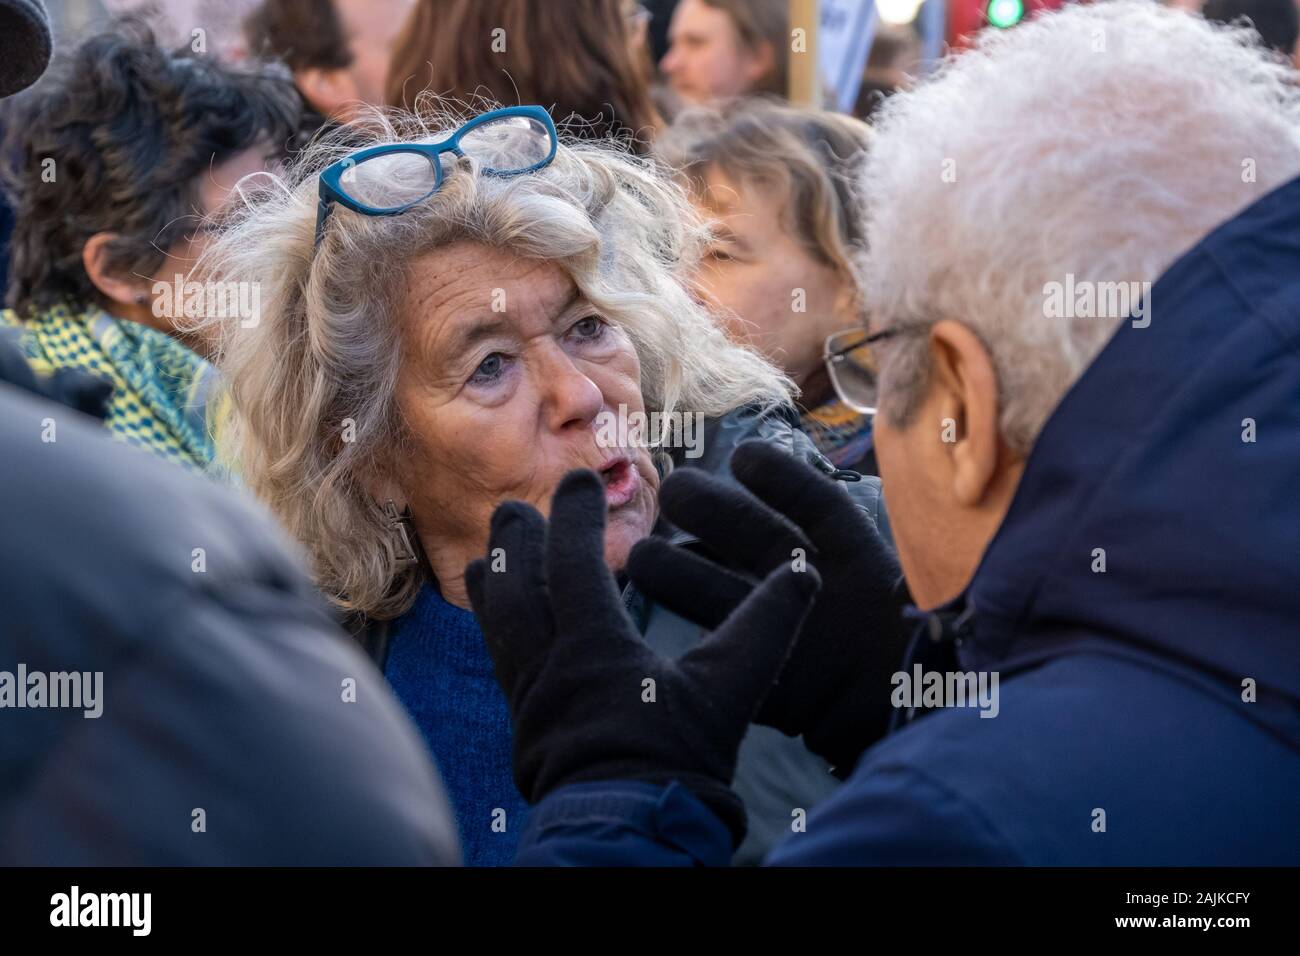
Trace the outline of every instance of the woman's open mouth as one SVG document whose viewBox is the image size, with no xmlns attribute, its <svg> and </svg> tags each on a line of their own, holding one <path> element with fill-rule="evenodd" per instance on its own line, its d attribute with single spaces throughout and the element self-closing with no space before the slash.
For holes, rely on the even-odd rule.
<svg viewBox="0 0 1300 956">
<path fill-rule="evenodd" d="M 606 462 L 598 472 L 604 483 L 608 509 L 613 509 L 628 503 L 636 495 L 640 482 L 640 477 L 631 459 L 627 457 L 617 457 Z"/>
</svg>

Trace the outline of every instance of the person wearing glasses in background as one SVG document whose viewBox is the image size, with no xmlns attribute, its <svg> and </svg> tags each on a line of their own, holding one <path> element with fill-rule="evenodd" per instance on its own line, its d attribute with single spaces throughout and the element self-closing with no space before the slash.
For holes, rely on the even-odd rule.
<svg viewBox="0 0 1300 956">
<path fill-rule="evenodd" d="M 172 53 L 160 47 L 144 22 L 126 19 L 61 56 L 37 85 L 6 104 L 8 139 L 5 185 L 15 212 L 8 310 L 0 314 L 0 324 L 17 329 L 28 358 L 42 371 L 75 367 L 102 378 L 112 389 L 106 424 L 114 436 L 191 469 L 205 470 L 214 453 L 206 410 L 215 379 L 205 339 L 178 327 L 179 312 L 198 299 L 175 295 L 178 275 L 186 282 L 236 181 L 269 168 L 297 124 L 298 108 L 290 81 L 279 68 L 235 69 L 184 48 Z"/>
<path fill-rule="evenodd" d="M 715 108 L 696 108 L 683 112 L 656 144 L 656 155 L 683 176 L 699 209 L 711 222 L 712 240 L 693 277 L 700 294 L 722 314 L 731 338 L 757 347 L 798 384 L 802 427 L 823 454 L 839 469 L 876 474 L 869 416 L 835 393 L 824 361 L 828 340 L 837 352 L 861 339 L 859 292 L 854 260 L 859 254 L 865 228 L 854 188 L 865 161 L 871 131 L 864 123 L 839 114 L 801 109 L 765 100 L 741 98 Z"/>
<path fill-rule="evenodd" d="M 229 417 L 221 431 L 225 452 L 249 487 L 309 551 L 319 588 L 344 612 L 420 727 L 448 787 L 469 865 L 510 862 L 528 809 L 511 776 L 511 724 L 464 578 L 464 566 L 485 549 L 494 508 L 512 498 L 546 509 L 564 473 L 582 467 L 598 473 L 608 526 L 599 549 L 610 569 L 620 574 L 632 545 L 658 528 L 658 482 L 682 447 L 603 426 L 611 415 L 629 421 L 645 411 L 738 419 L 732 433 L 762 436 L 787 452 L 817 455 L 802 434 L 780 415 L 758 416 L 754 409 L 789 408 L 790 382 L 756 352 L 731 342 L 679 278 L 702 252 L 705 236 L 682 189 L 653 165 L 608 142 L 560 141 L 547 110 L 533 105 L 489 111 L 466 123 L 432 114 L 380 114 L 367 130 L 372 143 L 359 151 L 325 140 L 312 146 L 283 182 L 249 195 L 249 205 L 212 246 L 202 267 L 219 276 L 262 284 L 264 309 L 256 327 L 208 322 L 204 329 L 220 331 L 220 367 L 230 390 Z M 676 628 L 689 643 L 699 628 L 628 592 L 646 632 Z M 792 802 L 815 797 L 796 783 L 780 812 L 780 827 L 788 828 Z M 502 568 L 516 559 L 507 549 L 496 556 Z M 641 699 L 640 684 L 620 689 Z"/>
</svg>

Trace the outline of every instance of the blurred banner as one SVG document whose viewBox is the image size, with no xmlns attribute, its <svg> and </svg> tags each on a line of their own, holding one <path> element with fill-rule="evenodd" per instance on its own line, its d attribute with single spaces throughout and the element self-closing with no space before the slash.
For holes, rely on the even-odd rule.
<svg viewBox="0 0 1300 956">
<path fill-rule="evenodd" d="M 844 112 L 851 112 L 856 102 L 875 32 L 877 17 L 875 0 L 820 0 L 818 50 L 820 73 L 828 92 L 827 107 Z"/>
<path fill-rule="evenodd" d="M 820 0 L 816 44 L 820 75 L 825 91 L 826 107 L 852 113 L 858 101 L 864 75 L 873 46 L 881 29 L 905 28 L 914 31 L 920 44 L 920 62 L 915 65 L 915 73 L 923 74 L 932 70 L 945 51 L 948 6 L 945 0 Z"/>
</svg>

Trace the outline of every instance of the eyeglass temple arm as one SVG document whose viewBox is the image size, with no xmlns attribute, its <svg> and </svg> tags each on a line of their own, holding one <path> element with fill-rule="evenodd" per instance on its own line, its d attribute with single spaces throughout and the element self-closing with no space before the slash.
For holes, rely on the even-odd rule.
<svg viewBox="0 0 1300 956">
<path fill-rule="evenodd" d="M 326 223 L 333 205 L 331 201 L 322 196 L 318 200 L 318 208 L 315 231 L 314 247 L 318 247 L 323 239 Z"/>
<path fill-rule="evenodd" d="M 824 359 L 839 358 L 865 345 L 871 345 L 899 334 L 909 329 L 894 327 L 875 332 L 849 345 L 842 346 L 836 349 L 827 349 L 824 353 Z"/>
</svg>

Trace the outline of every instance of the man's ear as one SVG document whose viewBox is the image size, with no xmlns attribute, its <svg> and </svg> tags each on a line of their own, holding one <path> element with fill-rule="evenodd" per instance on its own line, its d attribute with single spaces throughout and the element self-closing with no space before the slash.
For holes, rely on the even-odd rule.
<svg viewBox="0 0 1300 956">
<path fill-rule="evenodd" d="M 133 275 L 122 275 L 111 268 L 110 245 L 117 237 L 117 233 L 101 232 L 93 235 L 83 246 L 83 267 L 91 282 L 105 299 L 124 307 L 128 311 L 144 305 L 149 301 L 150 280 Z"/>
<path fill-rule="evenodd" d="M 950 458 L 954 497 L 965 506 L 976 507 L 983 503 L 996 478 L 1003 445 L 998 428 L 998 383 L 992 359 L 979 338 L 966 326 L 951 320 L 941 320 L 931 328 L 930 339 L 932 381 L 939 397 L 942 433 L 946 451 Z"/>
<path fill-rule="evenodd" d="M 296 86 L 311 107 L 326 117 L 344 121 L 349 118 L 360 98 L 356 83 L 350 72 L 345 69 L 323 69 L 314 67 L 296 71 L 294 77 Z"/>
</svg>

